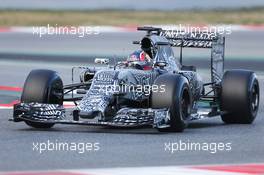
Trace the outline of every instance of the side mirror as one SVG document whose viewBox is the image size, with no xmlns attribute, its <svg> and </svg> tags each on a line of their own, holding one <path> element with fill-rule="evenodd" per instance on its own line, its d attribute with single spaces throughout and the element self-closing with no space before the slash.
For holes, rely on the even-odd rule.
<svg viewBox="0 0 264 175">
<path fill-rule="evenodd" d="M 95 58 L 94 62 L 97 64 L 109 64 L 109 59 L 107 58 Z"/>
</svg>

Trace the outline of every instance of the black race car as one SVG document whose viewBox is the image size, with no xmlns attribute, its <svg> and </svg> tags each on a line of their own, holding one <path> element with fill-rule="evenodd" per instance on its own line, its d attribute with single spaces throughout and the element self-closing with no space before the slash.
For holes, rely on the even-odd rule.
<svg viewBox="0 0 264 175">
<path fill-rule="evenodd" d="M 225 38 L 221 35 L 209 33 L 182 33 L 178 31 L 149 27 L 139 27 L 138 30 L 142 30 L 147 32 L 146 36 L 140 41 L 134 41 L 134 44 L 140 45 L 142 50 L 150 58 L 149 62 L 134 60 L 119 62 L 111 66 L 109 65 L 103 68 L 77 67 L 83 71 L 80 74 L 80 82 L 68 85 L 64 85 L 60 77 L 55 71 L 47 70 L 34 70 L 30 72 L 25 82 L 21 99 L 21 103 L 15 104 L 12 122 L 18 122 L 23 121 L 30 126 L 37 128 L 49 128 L 56 124 L 98 125 L 103 126 L 126 127 L 151 126 L 161 131 L 176 132 L 182 132 L 187 126 L 190 121 L 207 117 L 221 116 L 222 120 L 226 123 L 242 123 L 249 124 L 253 122 L 257 115 L 259 104 L 259 84 L 256 76 L 254 72 L 246 70 L 229 70 L 224 72 L 224 58 Z M 202 82 L 200 76 L 197 74 L 195 66 L 182 65 L 182 49 L 186 47 L 195 48 L 211 48 L 211 82 Z M 63 106 L 63 101 L 73 101 L 76 105 L 71 113 L 72 119 L 67 116 L 67 112 Z M 180 59 L 176 59 L 173 52 L 172 47 L 180 47 Z M 96 62 L 109 63 L 108 59 L 96 59 Z M 72 70 L 72 76 L 76 69 L 76 66 Z M 150 66 L 150 69 L 145 70 L 145 66 Z"/>
</svg>

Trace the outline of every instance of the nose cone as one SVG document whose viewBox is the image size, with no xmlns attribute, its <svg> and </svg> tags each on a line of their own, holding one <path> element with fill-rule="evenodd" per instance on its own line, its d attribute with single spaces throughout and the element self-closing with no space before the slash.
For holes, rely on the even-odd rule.
<svg viewBox="0 0 264 175">
<path fill-rule="evenodd" d="M 101 115 L 101 112 L 99 111 L 80 111 L 79 114 L 80 117 L 86 119 L 94 119 L 96 117 Z"/>
</svg>

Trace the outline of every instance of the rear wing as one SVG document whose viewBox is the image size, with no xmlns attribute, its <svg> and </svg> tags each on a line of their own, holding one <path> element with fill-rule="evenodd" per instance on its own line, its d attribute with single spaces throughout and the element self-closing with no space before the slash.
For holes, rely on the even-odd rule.
<svg viewBox="0 0 264 175">
<path fill-rule="evenodd" d="M 162 28 L 146 27 L 139 27 L 138 30 L 145 31 L 147 31 L 147 35 L 155 34 L 164 37 L 168 40 L 170 41 L 172 47 L 180 47 L 180 61 L 182 64 L 182 52 L 183 48 L 204 48 L 211 49 L 211 79 L 213 83 L 217 83 L 221 82 L 223 74 L 224 74 L 224 62 L 225 42 L 225 38 L 224 36 L 217 33 L 203 32 L 196 32 L 186 33 L 182 31 L 174 30 L 163 30 Z"/>
<path fill-rule="evenodd" d="M 182 64 L 182 49 L 185 48 L 206 48 L 211 49 L 211 78 L 212 82 L 219 83 L 222 79 L 222 78 L 224 71 L 224 63 L 225 41 L 225 37 L 216 33 L 201 32 L 197 33 L 185 33 L 177 31 L 169 30 L 162 30 L 159 34 L 160 36 L 164 36 L 166 38 L 171 41 L 171 45 L 174 47 L 180 47 L 180 61 Z"/>
</svg>

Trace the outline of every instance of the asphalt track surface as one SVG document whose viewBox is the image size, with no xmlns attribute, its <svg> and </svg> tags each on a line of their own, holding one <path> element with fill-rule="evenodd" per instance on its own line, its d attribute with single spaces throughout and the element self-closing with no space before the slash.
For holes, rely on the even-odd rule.
<svg viewBox="0 0 264 175">
<path fill-rule="evenodd" d="M 108 33 L 103 32 L 98 35 L 87 35 L 81 38 L 76 35 L 45 35 L 40 37 L 31 33 L 0 33 L 0 60 L 15 60 L 28 61 L 32 60 L 36 61 L 57 62 L 59 63 L 64 62 L 72 62 L 72 64 L 89 64 L 93 61 L 95 57 L 106 57 L 111 58 L 124 59 L 135 50 L 139 49 L 139 45 L 133 45 L 131 41 L 140 40 L 145 34 L 145 32 L 134 32 Z M 225 52 L 226 68 L 242 68 L 246 66 L 246 68 L 256 70 L 263 70 L 264 64 L 264 55 L 263 42 L 264 34 L 263 30 L 255 30 L 253 31 L 232 31 L 231 35 L 226 35 L 226 47 Z M 199 67 L 207 68 L 209 66 L 210 50 L 206 49 L 183 49 L 184 64 L 196 65 Z M 179 57 L 179 50 L 177 47 L 174 52 L 176 57 Z"/>
<path fill-rule="evenodd" d="M 263 134 L 264 130 L 263 109 L 263 91 L 264 73 L 258 68 L 257 73 L 260 82 L 261 94 L 261 100 L 259 112 L 256 121 L 251 125 L 225 125 L 219 117 L 197 121 L 193 121 L 187 129 L 182 133 L 160 133 L 151 128 L 123 129 L 117 129 L 101 127 L 57 125 L 52 129 L 48 130 L 33 129 L 27 126 L 23 123 L 12 123 L 7 120 L 12 117 L 12 110 L 4 109 L 0 109 L 0 144 L 0 171 L 19 170 L 40 170 L 63 169 L 94 168 L 121 167 L 156 166 L 179 165 L 221 164 L 238 163 L 257 163 L 264 162 L 264 139 Z M 71 62 L 65 63 L 32 61 L 9 59 L 10 60 L 0 59 L 0 85 L 21 87 L 27 75 L 31 69 L 44 68 L 58 70 L 66 84 L 70 82 L 70 76 L 71 66 L 84 63 Z M 48 151 L 41 153 L 33 150 L 33 142 L 47 142 L 48 140 L 53 142 L 100 143 L 100 150 L 88 152 L 81 154 L 75 151 Z M 218 151 L 214 154 L 207 151 L 175 151 L 173 154 L 165 150 L 165 143 L 179 143 L 180 141 L 184 142 L 203 143 L 231 143 L 231 151 Z M 252 34 L 255 38 L 256 42 L 250 43 L 254 46 L 259 47 L 259 49 L 252 47 L 246 51 L 242 48 L 233 46 L 234 49 L 238 49 L 239 51 L 250 52 L 256 51 L 255 56 L 263 56 L 260 44 L 262 33 L 258 37 Z M 10 94 L 7 92 L 1 92 L 1 99 L 9 100 L 18 99 L 19 94 Z M 15 49 L 19 49 L 18 44 L 21 40 L 14 37 L 10 37 L 10 41 L 6 39 L 6 43 L 11 48 L 11 41 L 13 41 Z M 239 66 L 249 68 L 254 61 L 249 60 Z M 121 34 L 120 41 L 125 40 L 129 43 L 130 39 Z M 241 44 L 241 38 L 237 37 L 233 44 Z M 22 48 L 26 47 L 28 40 L 23 40 Z M 103 43 L 102 51 L 108 45 Z M 205 79 L 208 78 L 208 74 L 203 73 Z M 35 43 L 34 47 L 42 47 Z M 229 68 L 238 66 L 227 65 Z M 3 46 L 3 40 L 1 40 L 1 46 Z M 20 35 L 22 38 L 26 35 Z M 114 44 L 112 48 L 116 49 Z M 116 41 L 112 43 L 120 43 Z"/>
<path fill-rule="evenodd" d="M 133 45 L 131 41 L 140 40 L 145 34 L 145 32 L 134 32 L 108 33 L 102 32 L 96 35 L 86 35 L 83 37 L 77 37 L 80 35 L 44 35 L 40 38 L 38 34 L 26 33 L 0 33 L 0 58 L 20 57 L 29 59 L 30 58 L 39 55 L 43 61 L 43 56 L 47 56 L 47 59 L 51 58 L 56 60 L 57 57 L 65 59 L 65 56 L 75 63 L 80 61 L 85 62 L 88 57 L 95 56 L 122 56 L 124 57 L 136 49 L 138 49 L 138 45 Z M 263 41 L 264 35 L 263 30 L 245 31 L 238 31 L 232 30 L 231 34 L 226 36 L 226 59 L 244 59 L 249 60 L 254 59 L 264 59 Z M 184 49 L 184 56 L 203 58 L 210 56 L 210 52 L 206 49 L 193 49 L 190 51 Z"/>
</svg>

